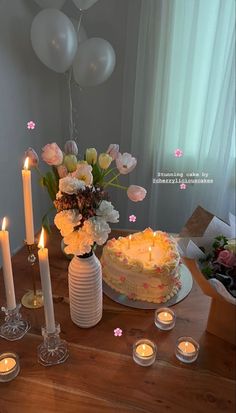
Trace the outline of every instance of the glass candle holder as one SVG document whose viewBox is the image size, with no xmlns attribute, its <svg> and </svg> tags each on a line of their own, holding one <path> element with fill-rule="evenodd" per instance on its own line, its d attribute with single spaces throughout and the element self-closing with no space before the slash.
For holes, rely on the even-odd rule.
<svg viewBox="0 0 236 413">
<path fill-rule="evenodd" d="M 160 308 L 155 311 L 155 317 L 154 321 L 156 326 L 157 327 L 161 330 L 165 330 L 165 331 L 173 329 L 173 328 L 175 325 L 176 317 L 174 312 L 168 308 L 162 307 L 164 308 Z"/>
<path fill-rule="evenodd" d="M 19 374 L 20 368 L 19 359 L 17 354 L 9 352 L 5 352 L 0 354 L 0 382 L 8 382 L 12 380 Z"/>
<path fill-rule="evenodd" d="M 48 332 L 44 326 L 42 329 L 43 343 L 38 346 L 38 359 L 39 363 L 45 366 L 50 366 L 62 363 L 66 361 L 69 355 L 68 348 L 67 344 L 65 340 L 61 340 L 60 335 L 60 325 L 56 323 L 56 329 L 54 333 Z"/>
<path fill-rule="evenodd" d="M 3 307 L 1 309 L 5 314 L 5 321 L 0 327 L 0 337 L 1 337 L 9 341 L 13 341 L 21 339 L 27 332 L 30 328 L 30 324 L 27 320 L 23 319 L 21 314 L 20 311 L 21 305 L 17 303 L 16 308 L 12 309 L 10 309 Z"/>
<path fill-rule="evenodd" d="M 156 360 L 157 348 L 155 344 L 155 343 L 150 340 L 146 339 L 141 339 L 134 343 L 133 348 L 133 358 L 135 362 L 141 366 L 148 366 L 152 365 L 155 361 Z"/>
<path fill-rule="evenodd" d="M 195 361 L 197 359 L 199 352 L 200 347 L 198 343 L 191 337 L 181 337 L 177 340 L 176 345 L 175 354 L 178 359 L 182 362 L 187 363 L 191 363 Z"/>
</svg>

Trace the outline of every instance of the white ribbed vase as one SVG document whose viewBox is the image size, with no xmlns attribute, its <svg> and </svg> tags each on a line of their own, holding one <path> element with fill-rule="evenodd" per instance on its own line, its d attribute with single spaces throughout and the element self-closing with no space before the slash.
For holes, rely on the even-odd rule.
<svg viewBox="0 0 236 413">
<path fill-rule="evenodd" d="M 94 326 L 101 320 L 103 307 L 102 300 L 102 277 L 101 264 L 97 257 L 93 254 L 92 256 L 85 258 L 74 257 L 69 266 L 68 280 L 69 286 L 70 314 L 73 322 L 80 327 L 87 328 Z"/>
</svg>

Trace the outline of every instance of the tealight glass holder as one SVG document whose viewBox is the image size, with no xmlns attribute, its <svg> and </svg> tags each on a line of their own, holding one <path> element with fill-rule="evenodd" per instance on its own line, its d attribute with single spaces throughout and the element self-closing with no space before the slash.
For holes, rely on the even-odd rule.
<svg viewBox="0 0 236 413">
<path fill-rule="evenodd" d="M 33 290 L 30 290 L 26 293 L 24 295 L 21 300 L 23 306 L 27 308 L 34 309 L 40 308 L 43 307 L 43 295 L 41 290 L 37 290 L 36 288 L 35 267 L 34 268 L 37 259 L 34 253 L 35 247 L 36 249 L 36 244 L 29 245 L 27 244 L 26 243 L 28 251 L 28 256 L 27 260 L 31 267 Z"/>
<path fill-rule="evenodd" d="M 175 353 L 176 356 L 181 362 L 186 363 L 193 363 L 198 357 L 200 347 L 198 343 L 191 337 L 181 337 L 177 340 L 176 344 Z"/>
<path fill-rule="evenodd" d="M 8 309 L 4 307 L 0 308 L 5 314 L 5 322 L 0 327 L 0 337 L 10 341 L 13 341 L 21 339 L 27 332 L 30 328 L 30 323 L 22 318 L 22 316 L 20 312 L 21 304 L 17 304 L 15 309 Z"/>
<path fill-rule="evenodd" d="M 176 319 L 175 313 L 171 309 L 163 307 L 164 308 L 160 308 L 155 311 L 155 316 L 154 321 L 157 328 L 161 330 L 166 331 L 173 329 L 175 325 Z"/>
<path fill-rule="evenodd" d="M 157 348 L 155 344 L 155 343 L 150 340 L 146 339 L 141 339 L 134 343 L 133 348 L 133 359 L 138 365 L 143 366 L 150 366 L 155 362 L 157 353 Z"/>
<path fill-rule="evenodd" d="M 0 382 L 8 382 L 14 379 L 19 373 L 20 369 L 19 358 L 17 354 L 10 352 L 0 353 Z"/>
<path fill-rule="evenodd" d="M 39 363 L 45 366 L 50 366 L 58 364 L 65 362 L 69 355 L 67 344 L 65 340 L 60 340 L 60 325 L 57 323 L 56 328 L 54 333 L 48 332 L 44 326 L 42 329 L 42 335 L 44 340 L 43 343 L 38 346 L 38 359 Z"/>
</svg>

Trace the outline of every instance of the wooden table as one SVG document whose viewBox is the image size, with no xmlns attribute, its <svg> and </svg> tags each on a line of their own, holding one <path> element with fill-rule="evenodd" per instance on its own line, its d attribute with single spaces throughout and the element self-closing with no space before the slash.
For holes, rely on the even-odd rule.
<svg viewBox="0 0 236 413">
<path fill-rule="evenodd" d="M 37 361 L 37 346 L 42 342 L 41 327 L 44 322 L 43 309 L 34 310 L 22 309 L 22 313 L 30 319 L 32 327 L 30 331 L 22 340 L 10 343 L 0 338 L 0 351 L 16 351 L 20 357 L 21 371 L 18 377 L 10 383 L 0 383 L 0 413 L 16 413 L 20 412 L 35 413 L 59 412 L 82 413 L 119 412 L 123 413 L 138 412 L 208 413 L 227 412 L 235 412 L 235 347 L 204 331 L 208 314 L 210 299 L 204 296 L 196 284 L 187 298 L 173 307 L 177 315 L 176 327 L 171 332 L 160 332 L 154 325 L 154 311 L 133 309 L 122 306 L 104 296 L 104 311 L 102 320 L 95 328 L 81 329 L 72 323 L 69 313 L 69 305 L 63 297 L 68 297 L 67 274 L 68 262 L 60 251 L 60 236 L 55 230 L 49 244 L 50 258 L 53 293 L 58 297 L 55 301 L 55 311 L 56 319 L 61 325 L 61 337 L 69 343 L 70 357 L 64 364 L 48 368 L 41 366 Z M 132 344 L 142 336 L 155 341 L 158 349 L 158 359 L 152 367 L 140 367 L 132 361 Z M 187 334 L 199 341 L 201 347 L 198 360 L 191 365 L 184 365 L 175 358 L 174 353 L 176 338 Z M 30 271 L 27 265 L 27 253 L 24 247 L 13 259 L 16 294 L 19 301 L 31 284 Z M 4 304 L 3 278 L 0 274 L 0 305 Z M 113 330 L 119 326 L 123 331 L 122 337 L 114 337 Z"/>
</svg>

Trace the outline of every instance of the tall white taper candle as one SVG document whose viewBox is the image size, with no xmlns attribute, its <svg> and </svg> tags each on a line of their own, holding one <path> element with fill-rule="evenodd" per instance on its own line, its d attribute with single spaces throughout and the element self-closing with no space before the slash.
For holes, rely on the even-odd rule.
<svg viewBox="0 0 236 413">
<path fill-rule="evenodd" d="M 31 180 L 31 172 L 32 171 L 28 170 L 28 166 L 29 158 L 27 157 L 25 161 L 24 168 L 22 171 L 23 192 L 24 200 L 25 225 L 26 237 L 26 241 L 28 245 L 33 245 L 34 243 L 34 232 L 33 211 L 32 201 Z"/>
<path fill-rule="evenodd" d="M 4 282 L 6 295 L 7 309 L 13 310 L 16 306 L 15 293 L 14 287 L 12 267 L 10 249 L 9 239 L 9 235 L 8 230 L 7 232 L 5 228 L 6 226 L 6 218 L 4 217 L 2 224 L 2 229 L 0 232 L 0 244 L 2 252 L 3 270 Z"/>
<path fill-rule="evenodd" d="M 44 247 L 44 230 L 42 229 L 39 243 L 38 247 L 40 248 L 38 252 L 40 271 L 41 281 L 44 300 L 44 308 L 46 327 L 48 333 L 55 333 L 55 322 L 53 302 L 51 284 L 50 272 L 48 256 L 48 249 Z"/>
</svg>

